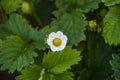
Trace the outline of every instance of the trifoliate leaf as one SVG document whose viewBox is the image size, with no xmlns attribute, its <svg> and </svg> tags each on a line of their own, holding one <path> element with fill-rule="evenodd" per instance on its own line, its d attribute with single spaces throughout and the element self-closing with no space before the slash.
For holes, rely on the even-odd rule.
<svg viewBox="0 0 120 80">
<path fill-rule="evenodd" d="M 4 70 L 9 69 L 9 72 L 13 73 L 16 69 L 17 69 L 19 72 L 22 68 L 34 63 L 34 61 L 33 57 L 35 57 L 38 55 L 36 54 L 38 53 L 34 52 L 34 48 L 30 43 L 26 42 L 25 42 L 18 36 L 8 36 L 6 40 L 3 41 L 1 49 L 0 58 L 0 64 L 2 64 L 1 69 Z"/>
<path fill-rule="evenodd" d="M 43 67 L 52 73 L 56 74 L 61 73 L 64 71 L 67 71 L 65 70 L 70 69 L 71 66 L 78 63 L 78 61 L 82 60 L 81 59 L 80 52 L 76 50 L 71 48 L 72 47 L 66 47 L 63 51 L 57 52 L 48 52 L 48 54 L 45 54 L 43 58 L 43 64 L 42 62 Z"/>
<path fill-rule="evenodd" d="M 7 30 L 14 34 L 19 36 L 26 40 L 32 40 L 36 39 L 39 34 L 37 31 L 38 30 L 34 30 L 31 25 L 29 25 L 27 21 L 21 16 L 17 14 L 14 13 L 10 15 L 10 19 L 4 24 L 2 26 Z"/>
<path fill-rule="evenodd" d="M 17 76 L 16 79 L 17 80 L 39 80 L 37 79 L 41 76 L 40 75 L 42 68 L 39 66 L 37 65 L 33 65 L 21 71 L 21 75 Z"/>
<path fill-rule="evenodd" d="M 110 61 L 110 63 L 112 67 L 113 71 L 114 69 L 114 74 L 116 78 L 116 80 L 120 80 L 120 54 L 113 54 L 112 56 L 113 60 Z"/>
<path fill-rule="evenodd" d="M 104 2 L 106 6 L 112 6 L 116 4 L 120 4 L 120 0 L 102 0 L 103 4 Z"/>
<path fill-rule="evenodd" d="M 9 14 L 10 13 L 17 10 L 19 8 L 20 8 L 22 1 L 23 0 L 2 0 L 1 2 L 3 7 L 7 14 L 8 13 Z"/>
<path fill-rule="evenodd" d="M 55 12 L 55 14 L 57 18 L 58 19 L 53 22 L 55 25 L 58 25 L 58 30 L 64 31 L 62 32 L 67 35 L 68 39 L 68 44 L 72 45 L 76 45 L 81 41 L 86 39 L 85 32 L 84 34 L 86 23 L 86 22 L 83 17 L 81 10 L 77 9 L 79 10 L 74 10 L 70 13 L 65 12 L 63 13 L 61 11 Z M 58 16 L 59 15 L 60 15 L 62 16 Z M 62 13 L 62 15 L 60 14 Z"/>
<path fill-rule="evenodd" d="M 4 24 L 0 25 L 0 27 L 3 29 L 0 30 L 1 32 L 0 33 L 1 33 L 0 37 L 5 37 L 7 35 L 11 35 L 12 34 L 20 36 L 20 37 L 26 41 L 32 41 L 32 42 L 36 48 L 41 49 L 46 49 L 47 46 L 45 45 L 47 45 L 45 39 L 45 38 L 53 29 L 54 28 L 50 28 L 46 30 L 42 29 L 45 31 L 38 31 L 35 29 L 33 29 L 31 25 L 29 25 L 27 21 L 21 16 L 17 14 L 14 13 L 10 15 L 10 19 Z"/>
<path fill-rule="evenodd" d="M 17 76 L 16 79 L 17 80 L 73 80 L 73 78 L 71 78 L 75 75 L 71 72 L 66 72 L 59 74 L 54 74 L 46 73 L 45 70 L 40 67 L 41 66 L 35 65 L 33 65 L 21 71 L 21 75 Z M 43 73 L 42 75 L 40 74 Z"/>
<path fill-rule="evenodd" d="M 109 10 L 103 21 L 103 36 L 105 40 L 105 42 L 109 44 L 110 45 L 116 45 L 120 44 L 120 10 L 119 12 L 120 7 L 116 6 L 115 7 L 111 7 L 110 10 L 110 12 Z"/>
<path fill-rule="evenodd" d="M 65 72 L 60 74 L 55 75 L 56 80 L 74 80 L 72 77 L 75 75 L 71 72 Z"/>
</svg>

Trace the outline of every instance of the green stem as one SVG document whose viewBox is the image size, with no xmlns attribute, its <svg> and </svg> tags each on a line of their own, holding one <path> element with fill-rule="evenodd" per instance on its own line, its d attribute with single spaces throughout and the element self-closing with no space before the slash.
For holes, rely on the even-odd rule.
<svg viewBox="0 0 120 80">
<path fill-rule="evenodd" d="M 2 8 L 1 1 L 0 4 L 0 11 L 2 19 L 3 22 L 5 19 L 4 14 Z"/>
<path fill-rule="evenodd" d="M 33 16 L 38 24 L 41 29 L 43 26 L 42 20 L 40 18 L 37 14 L 37 13 L 31 1 L 32 0 L 28 0 L 29 4 L 30 4 L 31 12 Z"/>
<path fill-rule="evenodd" d="M 40 74 L 40 78 L 37 80 L 43 80 L 43 76 L 45 72 L 45 69 L 42 69 Z"/>
</svg>

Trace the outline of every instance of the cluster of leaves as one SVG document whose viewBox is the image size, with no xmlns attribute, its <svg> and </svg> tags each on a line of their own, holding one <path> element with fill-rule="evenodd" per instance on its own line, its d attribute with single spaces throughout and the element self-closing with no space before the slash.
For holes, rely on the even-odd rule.
<svg viewBox="0 0 120 80">
<path fill-rule="evenodd" d="M 24 70 L 22 70 L 22 75 L 19 76 L 15 79 L 20 80 L 62 80 L 60 79 L 64 80 L 68 79 L 69 80 L 73 80 L 73 73 L 71 72 L 66 71 L 66 70 L 71 68 L 69 67 L 74 64 L 77 64 L 79 60 L 80 62 L 81 58 L 80 56 L 79 58 L 80 52 L 73 49 L 72 51 L 71 47 L 67 47 L 61 52 L 55 52 L 57 53 L 52 52 L 48 52 L 48 53 L 44 55 L 42 63 L 42 67 L 40 66 L 35 65 L 28 68 Z M 33 72 L 35 72 L 34 76 L 33 73 Z"/>
<path fill-rule="evenodd" d="M 119 36 L 120 24 L 119 25 L 120 18 L 118 17 L 120 17 L 119 15 L 120 11 L 118 10 L 120 7 L 119 3 L 120 5 L 120 0 L 112 0 L 114 1 L 110 0 L 112 1 L 108 0 L 109 1 L 105 0 L 101 0 L 106 4 L 104 5 L 108 6 L 109 10 L 104 19 L 103 20 L 103 36 L 105 40 L 105 42 L 109 44 L 110 45 L 112 45 L 119 46 L 120 42 L 120 34 Z M 111 66 L 112 66 L 113 71 L 114 69 L 114 75 L 116 80 L 119 80 L 120 78 L 120 74 L 118 73 L 120 73 L 119 69 L 120 67 L 119 62 L 119 58 L 120 58 L 119 54 L 113 54 L 112 56 L 113 60 L 110 61 Z M 119 49 L 119 47 L 116 48 Z"/>
<path fill-rule="evenodd" d="M 0 65 L 1 70 L 7 70 L 11 73 L 17 72 L 21 72 L 21 75 L 16 76 L 16 80 L 107 80 L 112 80 L 112 78 L 119 80 L 120 78 L 120 66 L 119 62 L 120 58 L 119 52 L 120 38 L 119 30 L 120 32 L 120 10 L 119 12 L 120 4 L 120 0 L 54 0 L 47 0 L 41 1 L 43 0 L 0 0 L 0 57 Z M 54 31 L 62 31 L 68 38 L 67 46 L 64 50 L 57 52 L 53 52 L 49 51 L 49 47 L 46 43 L 46 39 L 49 34 Z M 52 10 L 55 17 L 48 26 L 42 22 L 50 17 L 51 11 Z M 31 12 L 24 13 L 24 10 L 22 13 L 22 9 L 29 8 L 27 7 L 31 8 Z M 91 23 L 93 30 L 89 24 L 89 19 L 97 22 L 94 24 Z M 27 4 L 30 4 L 26 7 L 24 3 L 25 8 L 21 5 L 26 1 Z M 77 51 L 76 49 L 72 49 L 75 48 L 82 51 Z M 113 75 L 115 77 L 110 77 Z M 31 24 L 28 23 L 31 21 Z M 52 3 L 52 5 L 48 4 Z M 44 6 L 48 5 L 48 7 Z M 34 27 L 37 25 L 38 27 Z M 85 41 L 85 45 L 83 41 Z"/>
<path fill-rule="evenodd" d="M 42 59 L 41 65 L 35 65 L 35 57 L 36 57 L 40 54 L 41 50 L 45 50 L 48 47 L 46 43 L 46 37 L 50 32 L 60 30 L 56 27 L 52 27 L 48 26 L 41 30 L 35 29 L 31 26 L 25 18 L 19 14 L 14 12 L 18 10 L 19 7 L 20 9 L 20 5 L 22 2 L 22 0 L 17 0 L 14 2 L 14 0 L 9 0 L 9 4 L 8 5 L 8 0 L 2 0 L 1 3 L 1 5 L 5 11 L 5 14 L 9 14 L 7 15 L 6 16 L 7 19 L 3 21 L 4 22 L 0 24 L 0 39 L 1 37 L 0 44 L 0 58 L 1 70 L 5 70 L 8 69 L 8 71 L 12 73 L 16 71 L 21 71 L 21 75 L 17 77 L 16 76 L 16 80 L 38 80 L 52 80 L 50 79 L 64 80 L 68 79 L 73 80 L 73 76 L 74 76 L 72 72 L 68 71 L 68 69 L 70 69 L 72 65 L 77 64 L 81 59 L 80 52 L 70 47 L 66 47 L 62 52 L 52 52 L 48 51 L 46 54 L 44 51 L 44 56 Z M 14 3 L 16 4 L 11 6 L 12 3 Z M 33 72 L 35 73 L 33 76 Z"/>
</svg>

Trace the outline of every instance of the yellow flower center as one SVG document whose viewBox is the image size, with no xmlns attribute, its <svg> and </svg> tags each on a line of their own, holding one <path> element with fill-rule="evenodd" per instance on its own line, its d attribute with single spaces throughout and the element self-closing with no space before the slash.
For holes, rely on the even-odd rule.
<svg viewBox="0 0 120 80">
<path fill-rule="evenodd" d="M 56 37 L 53 41 L 53 45 L 56 46 L 60 46 L 62 42 L 61 39 L 57 38 Z"/>
</svg>

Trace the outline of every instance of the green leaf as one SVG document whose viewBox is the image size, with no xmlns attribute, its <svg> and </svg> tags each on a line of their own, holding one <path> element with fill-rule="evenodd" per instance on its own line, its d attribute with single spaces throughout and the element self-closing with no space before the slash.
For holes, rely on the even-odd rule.
<svg viewBox="0 0 120 80">
<path fill-rule="evenodd" d="M 48 52 L 48 54 L 45 54 L 43 58 L 43 64 L 42 62 L 43 67 L 52 73 L 56 74 L 61 73 L 64 71 L 67 71 L 65 70 L 70 69 L 71 66 L 78 63 L 78 61 L 82 60 L 81 59 L 80 52 L 75 50 L 76 49 L 71 49 L 71 47 L 66 47 L 63 51 L 57 52 Z"/>
<path fill-rule="evenodd" d="M 31 25 L 29 25 L 27 21 L 21 16 L 17 14 L 13 13 L 10 15 L 10 18 L 6 23 L 2 25 L 5 29 L 12 33 L 21 37 L 26 40 L 33 40 L 37 38 L 39 34 L 40 33 L 36 31 L 38 30 L 33 29 Z"/>
<path fill-rule="evenodd" d="M 116 78 L 116 80 L 120 80 L 120 54 L 113 54 L 112 57 L 113 58 L 110 62 L 111 65 L 113 70 L 114 70 L 114 74 Z"/>
<path fill-rule="evenodd" d="M 86 23 L 85 18 L 84 20 L 83 15 L 80 9 L 76 9 L 78 10 L 74 10 L 70 13 L 65 12 L 61 11 L 59 11 L 55 12 L 55 14 L 57 18 L 58 19 L 54 20 L 53 24 L 57 25 L 58 26 L 58 30 L 64 31 L 62 32 L 67 35 L 68 39 L 68 44 L 72 45 L 76 45 L 81 41 L 86 39 L 85 32 L 84 34 Z"/>
<path fill-rule="evenodd" d="M 11 33 L 12 35 L 12 33 L 4 28 L 3 24 L 1 24 L 0 27 L 0 39 L 5 39 L 7 35 L 8 37 Z"/>
<path fill-rule="evenodd" d="M 74 67 L 73 65 L 72 71 L 76 74 L 74 75 L 78 75 L 80 76 L 76 76 L 75 79 L 76 80 L 105 80 L 109 77 L 111 76 L 109 74 L 113 73 L 112 72 L 111 65 L 110 67 L 109 61 L 111 58 L 111 54 L 112 56 L 113 51 L 111 47 L 109 47 L 109 45 L 105 43 L 102 36 L 100 36 L 102 35 L 97 33 L 97 32 L 96 32 L 91 31 L 87 32 L 87 37 L 88 35 L 87 41 L 88 39 L 87 44 L 87 52 L 85 48 L 85 50 L 82 54 L 83 57 L 82 60 L 83 63 L 80 63 Z"/>
<path fill-rule="evenodd" d="M 40 66 L 36 65 L 33 65 L 21 71 L 21 75 L 17 76 L 16 79 L 17 80 L 38 80 L 39 77 L 42 69 Z"/>
<path fill-rule="evenodd" d="M 71 78 L 75 75 L 71 72 L 66 72 L 58 74 L 53 74 L 45 72 L 44 73 L 41 77 L 40 75 L 40 78 L 37 80 L 73 80 L 73 78 Z M 43 68 L 43 70 L 44 70 L 44 69 Z M 41 72 L 42 74 L 42 71 Z"/>
<path fill-rule="evenodd" d="M 71 72 L 63 72 L 65 73 L 58 74 L 55 76 L 56 80 L 74 80 L 72 77 L 75 75 Z"/>
<path fill-rule="evenodd" d="M 64 10 L 69 11 L 73 9 L 74 7 L 74 9 L 79 8 L 81 8 L 83 12 L 87 12 L 86 13 L 91 10 L 98 9 L 98 4 L 102 1 L 100 0 L 56 0 L 56 6 L 60 9 L 66 9 Z"/>
<path fill-rule="evenodd" d="M 88 45 L 88 50 L 89 52 L 87 56 L 88 60 L 87 59 L 88 69 L 86 70 L 90 71 L 88 73 L 89 77 L 86 79 L 89 80 L 87 79 L 92 80 L 104 80 L 108 77 L 111 72 L 112 72 L 111 67 L 109 63 L 109 61 L 111 58 L 111 56 L 113 52 L 111 48 L 110 49 L 109 45 L 105 44 L 105 43 L 102 37 L 100 37 L 102 36 L 94 32 L 89 32 Z"/>
<path fill-rule="evenodd" d="M 34 52 L 34 48 L 29 42 L 25 42 L 18 36 L 8 36 L 6 40 L 3 41 L 0 55 L 0 64 L 2 64 L 1 69 L 4 70 L 9 69 L 9 72 L 13 73 L 17 68 L 17 71 L 20 71 L 22 68 L 34 63 L 34 61 L 33 57 L 35 57 L 38 55 L 36 54 L 38 53 Z"/>
<path fill-rule="evenodd" d="M 104 2 L 106 6 L 112 6 L 116 4 L 120 4 L 120 0 L 102 0 L 103 4 Z"/>
<path fill-rule="evenodd" d="M 39 49 L 43 49 L 44 51 L 47 47 L 48 49 L 47 39 L 48 35 L 52 32 L 56 32 L 58 30 L 56 26 L 51 26 L 53 27 L 49 26 L 44 27 L 42 30 L 39 31 L 40 33 L 38 37 L 38 39 L 35 44 L 35 46 Z"/>
<path fill-rule="evenodd" d="M 21 3 L 22 5 L 22 0 L 2 0 L 1 3 L 3 7 L 7 14 L 12 13 L 10 12 L 16 11 L 19 7 L 20 9 Z"/>
<path fill-rule="evenodd" d="M 67 11 L 71 10 L 74 6 L 75 8 L 75 4 L 76 0 L 56 0 L 55 4 L 58 9 L 65 9 Z M 71 9 L 70 10 L 70 8 L 71 8 Z"/>
<path fill-rule="evenodd" d="M 0 41 L 0 51 L 1 53 L 2 42 L 1 38 Z"/>
<path fill-rule="evenodd" d="M 35 47 L 39 49 L 46 49 L 47 46 L 46 45 L 45 38 L 47 34 L 47 33 L 51 31 L 51 29 L 47 31 L 42 32 L 37 30 L 38 29 L 33 29 L 31 25 L 29 25 L 27 21 L 21 16 L 17 14 L 14 13 L 10 15 L 10 19 L 4 24 L 0 25 L 0 32 L 1 30 L 0 34 L 1 33 L 0 37 L 3 38 L 7 36 L 13 34 L 11 35 L 16 35 L 20 36 L 23 40 L 28 41 L 29 41 L 34 44 Z"/>
<path fill-rule="evenodd" d="M 80 7 L 83 11 L 83 12 L 87 12 L 86 13 L 91 10 L 98 9 L 98 4 L 99 4 L 101 0 L 77 0 L 78 7 L 79 5 Z"/>
<path fill-rule="evenodd" d="M 109 44 L 110 45 L 116 45 L 120 44 L 120 10 L 119 12 L 120 7 L 116 6 L 115 7 L 111 7 L 110 10 L 110 12 L 109 10 L 103 21 L 103 36 L 105 40 L 105 42 Z"/>
<path fill-rule="evenodd" d="M 16 80 L 73 80 L 72 76 L 73 77 L 74 76 L 72 72 L 66 72 L 59 74 L 57 74 L 53 75 L 55 74 L 51 74 L 44 72 L 42 72 L 42 70 L 46 71 L 39 66 L 37 65 L 33 65 L 29 67 L 21 71 L 21 75 L 20 75 L 16 77 Z M 43 75 L 41 75 L 39 74 L 43 73 Z M 39 77 L 40 77 L 40 78 L 39 79 Z"/>
<path fill-rule="evenodd" d="M 68 5 L 74 1 L 71 0 L 56 0 L 55 5 L 58 7 L 56 8 L 61 8 L 67 5 Z"/>
</svg>

